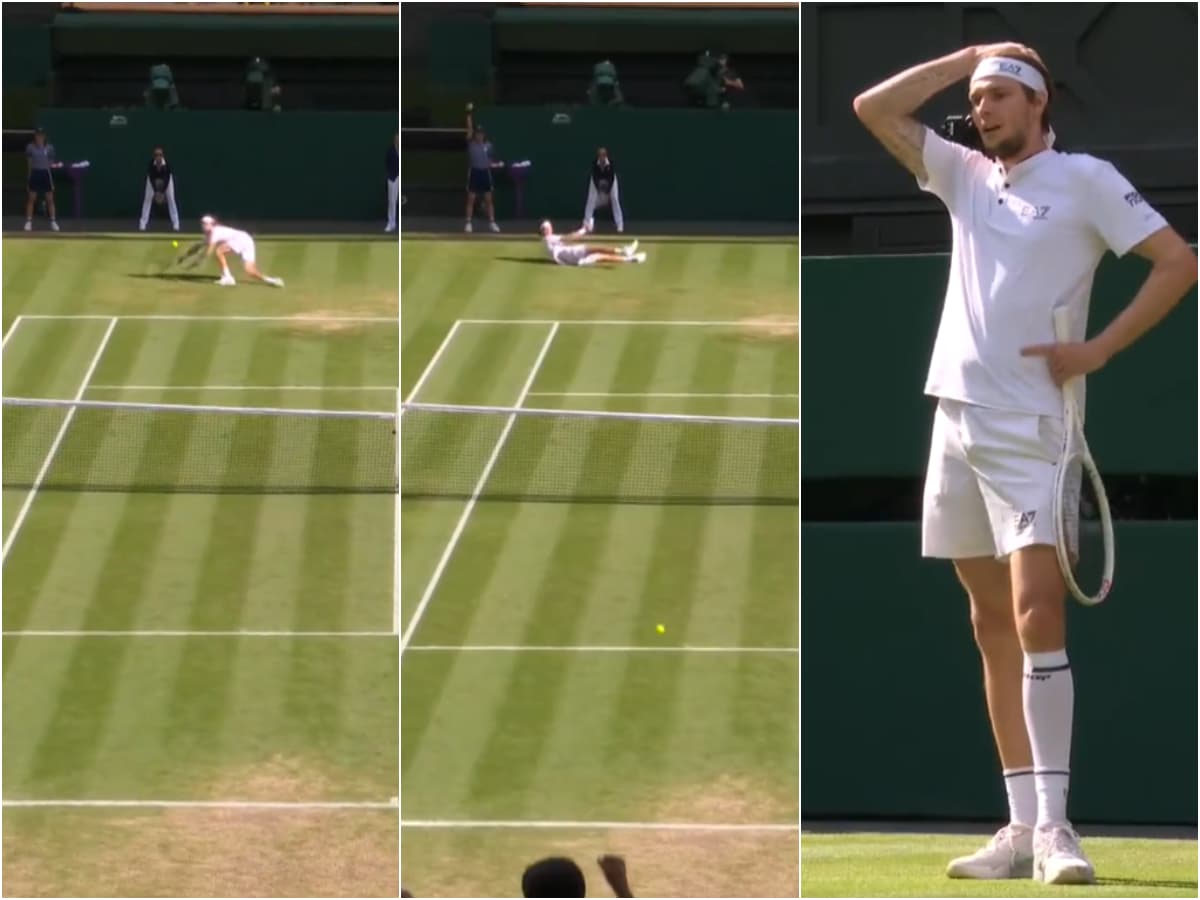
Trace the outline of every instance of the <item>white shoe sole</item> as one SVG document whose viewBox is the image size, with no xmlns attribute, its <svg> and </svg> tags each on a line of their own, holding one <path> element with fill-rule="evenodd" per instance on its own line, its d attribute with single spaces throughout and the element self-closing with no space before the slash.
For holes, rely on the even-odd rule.
<svg viewBox="0 0 1200 900">
<path fill-rule="evenodd" d="M 1093 884 L 1095 880 L 1094 869 L 1089 865 L 1081 863 L 1076 865 L 1066 865 L 1048 876 L 1043 867 L 1035 873 L 1035 880 L 1045 884 L 1058 885 L 1082 885 Z"/>
<path fill-rule="evenodd" d="M 977 880 L 996 880 L 1027 879 L 1031 877 L 1033 873 L 1032 859 L 1025 865 L 1019 865 L 1006 871 L 983 867 L 974 868 L 966 864 L 956 866 L 953 862 L 947 867 L 946 876 L 952 879 Z"/>
</svg>

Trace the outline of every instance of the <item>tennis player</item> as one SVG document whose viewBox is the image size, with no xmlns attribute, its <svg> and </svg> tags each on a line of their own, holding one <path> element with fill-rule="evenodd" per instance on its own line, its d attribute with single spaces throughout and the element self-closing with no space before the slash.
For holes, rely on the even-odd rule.
<svg viewBox="0 0 1200 900">
<path fill-rule="evenodd" d="M 205 215 L 200 222 L 208 244 L 206 256 L 216 254 L 222 271 L 222 276 L 216 283 L 222 286 L 234 286 L 236 283 L 230 271 L 226 257 L 231 252 L 240 256 L 243 260 L 244 270 L 248 276 L 276 287 L 284 287 L 283 279 L 266 275 L 257 268 L 255 243 L 251 235 L 246 232 L 221 224 L 211 215 Z"/>
<path fill-rule="evenodd" d="M 1066 647 L 1064 582 L 1057 562 L 1052 508 L 1055 463 L 1064 437 L 1062 382 L 1097 370 L 1165 317 L 1197 278 L 1197 260 L 1185 242 L 1111 164 L 1088 155 L 1055 152 L 1049 116 L 1053 83 L 1038 53 L 1020 44 L 974 46 L 905 71 L 855 97 L 854 108 L 862 123 L 916 179 L 919 187 L 941 198 L 951 217 L 953 241 L 948 287 L 925 390 L 938 399 L 924 493 L 922 555 L 951 560 L 969 599 L 975 639 L 982 656 L 985 694 L 1009 798 L 1009 822 L 980 851 L 949 863 L 950 877 L 979 878 L 1033 877 L 1051 884 L 1091 883 L 1095 874 L 1067 817 L 1074 688 Z M 1120 256 L 1132 251 L 1153 263 L 1147 279 L 1127 307 L 1094 338 L 1085 339 L 1090 292 L 1096 267 L 1108 249 Z M 985 153 L 945 141 L 912 117 L 936 93 L 964 80 Z M 1052 308 L 1069 308 L 1074 324 L 1073 342 L 1054 344 Z"/>
<path fill-rule="evenodd" d="M 586 226 L 566 235 L 555 235 L 551 222 L 547 220 L 541 223 L 540 230 L 545 248 L 553 261 L 559 265 L 584 266 L 605 263 L 643 263 L 646 259 L 646 253 L 637 251 L 638 241 L 619 247 L 603 247 L 572 242 L 588 234 Z"/>
</svg>

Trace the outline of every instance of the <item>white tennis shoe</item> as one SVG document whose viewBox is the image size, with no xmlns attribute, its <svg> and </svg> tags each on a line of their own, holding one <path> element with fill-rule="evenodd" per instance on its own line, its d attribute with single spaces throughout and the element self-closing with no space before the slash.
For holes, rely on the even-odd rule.
<svg viewBox="0 0 1200 900">
<path fill-rule="evenodd" d="M 646 261 L 647 255 L 644 251 L 639 253 L 636 253 L 629 257 L 633 262 L 638 263 L 643 263 Z"/>
<path fill-rule="evenodd" d="M 629 244 L 622 248 L 623 252 L 626 257 L 632 257 L 637 253 L 638 245 L 638 241 L 635 239 Z"/>
<path fill-rule="evenodd" d="M 222 286 L 235 286 L 236 282 L 232 276 L 224 276 L 217 280 L 215 284 Z"/>
<path fill-rule="evenodd" d="M 954 859 L 947 866 L 946 875 L 951 878 L 991 880 L 996 879 L 1029 878 L 1034 872 L 1034 840 L 1033 829 L 1023 825 L 1011 824 L 999 830 L 984 847 L 972 854 Z"/>
<path fill-rule="evenodd" d="M 1033 878 L 1047 884 L 1092 884 L 1095 880 L 1094 868 L 1081 849 L 1078 834 L 1068 825 L 1053 825 L 1036 829 L 1033 840 L 1034 859 L 1033 864 Z"/>
</svg>

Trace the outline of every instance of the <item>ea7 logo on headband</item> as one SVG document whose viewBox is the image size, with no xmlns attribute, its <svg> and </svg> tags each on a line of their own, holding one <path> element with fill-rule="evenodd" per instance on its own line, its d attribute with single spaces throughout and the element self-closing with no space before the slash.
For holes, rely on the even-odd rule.
<svg viewBox="0 0 1200 900">
<path fill-rule="evenodd" d="M 1144 202 L 1143 197 L 1137 191 L 1124 194 L 1124 199 L 1132 208 Z"/>
<path fill-rule="evenodd" d="M 1002 62 L 997 65 L 1000 72 L 1017 76 L 1021 75 L 1022 67 L 1014 63 Z"/>
</svg>

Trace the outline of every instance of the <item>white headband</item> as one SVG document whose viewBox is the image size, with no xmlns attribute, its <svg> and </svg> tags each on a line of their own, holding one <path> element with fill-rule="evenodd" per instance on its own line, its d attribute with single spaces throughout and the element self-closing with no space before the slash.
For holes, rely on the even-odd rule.
<svg viewBox="0 0 1200 900">
<path fill-rule="evenodd" d="M 1020 60 L 1003 57 L 989 57 L 980 61 L 969 80 L 972 85 L 978 80 L 989 77 L 1005 77 L 1013 79 L 1035 91 L 1048 95 L 1045 80 L 1036 67 Z M 1046 143 L 1048 147 L 1053 147 L 1056 137 L 1051 127 L 1047 132 Z"/>
<path fill-rule="evenodd" d="M 996 76 L 1014 79 L 1035 91 L 1048 94 L 1044 78 L 1036 67 L 1022 61 L 1003 57 L 990 57 L 984 59 L 978 64 L 971 77 L 971 85 L 983 78 Z"/>
</svg>

